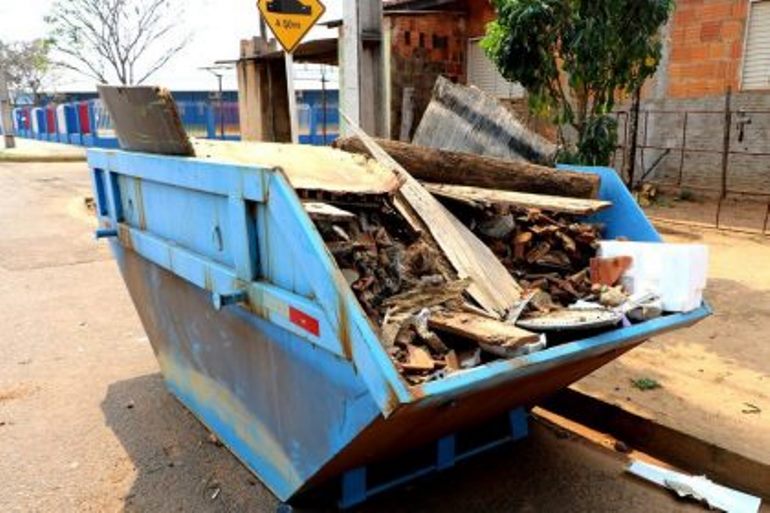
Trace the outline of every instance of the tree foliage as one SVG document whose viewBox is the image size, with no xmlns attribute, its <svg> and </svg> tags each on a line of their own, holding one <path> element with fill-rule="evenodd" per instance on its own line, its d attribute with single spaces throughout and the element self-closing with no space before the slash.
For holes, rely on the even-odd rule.
<svg viewBox="0 0 770 513">
<path fill-rule="evenodd" d="M 531 111 L 548 118 L 558 125 L 572 127 L 577 135 L 574 145 L 566 145 L 564 131 L 560 129 L 560 138 L 565 147 L 564 160 L 587 164 L 607 164 L 617 144 L 617 122 L 609 116 L 619 96 L 629 94 L 638 88 L 656 71 L 662 52 L 660 29 L 667 21 L 674 7 L 674 0 L 494 0 L 499 18 L 489 25 L 483 47 L 505 78 L 522 84 L 528 91 Z"/>
<path fill-rule="evenodd" d="M 165 65 L 186 46 L 190 39 L 189 35 L 182 33 L 178 22 L 183 3 L 169 0 L 55 0 L 50 15 L 45 18 L 51 30 L 54 48 L 60 57 L 60 64 L 64 67 L 95 79 L 102 83 L 116 82 L 123 85 L 141 84 Z"/>
<path fill-rule="evenodd" d="M 0 70 L 4 70 L 7 76 L 9 89 L 16 102 L 20 96 L 29 95 L 34 102 L 38 102 L 44 87 L 52 85 L 54 68 L 50 56 L 51 42 L 42 38 L 36 40 L 5 43 L 0 40 Z"/>
</svg>

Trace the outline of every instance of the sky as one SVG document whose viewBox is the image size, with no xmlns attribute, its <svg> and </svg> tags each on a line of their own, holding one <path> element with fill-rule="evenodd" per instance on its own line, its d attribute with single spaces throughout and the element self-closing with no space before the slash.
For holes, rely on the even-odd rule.
<svg viewBox="0 0 770 513">
<path fill-rule="evenodd" d="M 239 54 L 240 40 L 249 38 L 258 34 L 259 28 L 256 0 L 181 0 L 186 8 L 179 23 L 193 34 L 192 42 L 164 68 L 150 78 L 148 82 L 177 90 L 214 90 L 218 85 L 215 77 L 199 68 L 211 65 L 216 61 L 236 59 Z M 53 0 L 0 0 L 0 39 L 5 41 L 28 40 L 45 36 L 47 32 L 44 16 L 49 12 Z M 62 91 L 94 90 L 94 81 L 73 72 L 58 72 L 55 89 Z M 342 15 L 342 0 L 324 0 L 327 10 L 321 21 L 340 19 Z M 310 33 L 309 38 L 334 37 L 337 33 L 319 26 Z M 234 71 L 227 71 L 224 83 L 225 89 L 238 89 Z M 300 78 L 304 75 L 300 72 L 296 74 Z"/>
</svg>

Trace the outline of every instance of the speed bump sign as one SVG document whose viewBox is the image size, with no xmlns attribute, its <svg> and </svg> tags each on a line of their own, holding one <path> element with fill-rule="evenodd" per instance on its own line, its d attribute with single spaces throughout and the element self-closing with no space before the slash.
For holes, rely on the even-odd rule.
<svg viewBox="0 0 770 513">
<path fill-rule="evenodd" d="M 323 3 L 319 0 L 258 0 L 258 7 L 261 14 L 274 35 L 286 52 L 292 53 L 310 30 L 322 16 L 326 9 Z"/>
</svg>

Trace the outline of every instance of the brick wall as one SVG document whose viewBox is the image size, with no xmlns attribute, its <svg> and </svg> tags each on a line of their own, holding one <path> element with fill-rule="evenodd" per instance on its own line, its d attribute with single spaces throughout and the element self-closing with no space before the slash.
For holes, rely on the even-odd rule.
<svg viewBox="0 0 770 513">
<path fill-rule="evenodd" d="M 430 101 L 433 86 L 438 76 L 442 75 L 456 82 L 464 83 L 466 78 L 466 29 L 465 16 L 460 13 L 416 13 L 394 13 L 386 16 L 385 30 L 389 31 L 391 43 L 390 77 L 391 83 L 391 117 L 390 138 L 399 139 L 402 117 L 403 93 L 405 88 L 414 88 L 414 121 L 410 135 L 412 135 Z"/>
<path fill-rule="evenodd" d="M 483 37 L 486 32 L 486 25 L 497 17 L 494 9 L 489 0 L 466 0 L 468 16 L 468 21 L 467 30 L 469 38 L 474 38 Z"/>
<path fill-rule="evenodd" d="M 744 44 L 745 24 L 748 12 L 749 0 L 679 0 L 671 23 L 667 75 L 667 96 L 673 98 L 696 98 L 725 93 L 728 86 L 737 92 L 740 81 L 740 69 Z"/>
</svg>

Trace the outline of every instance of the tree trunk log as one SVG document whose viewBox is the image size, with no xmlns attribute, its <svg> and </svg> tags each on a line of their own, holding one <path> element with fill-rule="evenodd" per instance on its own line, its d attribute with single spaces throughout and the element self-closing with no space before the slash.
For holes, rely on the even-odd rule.
<svg viewBox="0 0 770 513">
<path fill-rule="evenodd" d="M 562 171 L 534 164 L 422 147 L 396 141 L 377 139 L 376 142 L 414 177 L 424 181 L 453 185 L 461 185 L 502 190 L 588 199 L 598 198 L 600 178 L 597 174 Z M 348 152 L 369 155 L 364 145 L 358 138 L 350 137 L 337 140 L 333 146 Z"/>
</svg>

